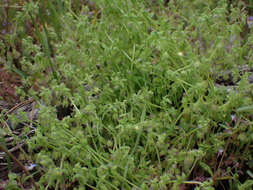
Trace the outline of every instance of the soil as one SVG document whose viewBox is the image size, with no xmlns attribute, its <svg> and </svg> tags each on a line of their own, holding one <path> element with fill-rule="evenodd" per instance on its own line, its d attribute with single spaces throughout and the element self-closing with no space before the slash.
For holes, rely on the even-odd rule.
<svg viewBox="0 0 253 190">
<path fill-rule="evenodd" d="M 20 78 L 17 74 L 8 72 L 7 69 L 2 66 L 0 68 L 0 100 L 5 102 L 9 104 L 14 104 L 19 102 L 19 97 L 16 93 L 16 89 L 15 91 L 16 86 L 22 86 L 22 83 Z"/>
</svg>

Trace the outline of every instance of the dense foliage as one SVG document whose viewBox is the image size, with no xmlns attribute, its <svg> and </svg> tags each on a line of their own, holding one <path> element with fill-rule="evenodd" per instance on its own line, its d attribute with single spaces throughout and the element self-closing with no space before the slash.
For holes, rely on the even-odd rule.
<svg viewBox="0 0 253 190">
<path fill-rule="evenodd" d="M 208 0 L 181 1 L 95 0 L 93 1 L 46 0 L 44 1 L 29 1 L 9 6 L 10 10 L 17 9 L 12 19 L 12 26 L 3 34 L 0 41 L 2 62 L 8 69 L 21 77 L 23 85 L 16 87 L 22 101 L 32 96 L 37 102 L 40 110 L 38 121 L 34 125 L 36 129 L 35 135 L 27 140 L 29 154 L 41 175 L 37 182 L 41 189 L 192 189 L 250 189 L 253 184 L 253 165 L 252 84 L 247 80 L 251 73 L 239 70 L 245 66 L 252 68 L 253 44 L 253 37 L 250 25 L 252 1 L 236 1 L 232 2 L 224 0 L 214 1 Z M 19 177 L 11 174 L 10 186 L 14 187 Z"/>
</svg>

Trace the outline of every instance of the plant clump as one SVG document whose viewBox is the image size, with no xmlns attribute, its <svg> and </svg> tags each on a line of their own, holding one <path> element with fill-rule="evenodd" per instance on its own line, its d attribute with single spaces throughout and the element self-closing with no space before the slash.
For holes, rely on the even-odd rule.
<svg viewBox="0 0 253 190">
<path fill-rule="evenodd" d="M 24 153 L 37 168 L 30 172 L 39 188 L 46 189 L 193 189 L 249 189 L 253 186 L 252 117 L 252 45 L 253 39 L 250 21 L 252 16 L 252 1 L 206 1 L 202 0 L 186 1 L 133 1 L 101 0 L 87 1 L 77 0 L 51 1 L 15 2 L 9 9 L 19 7 L 12 19 L 16 23 L 8 28 L 8 33 L 0 36 L 0 45 L 4 47 L 1 53 L 4 68 L 19 76 L 22 85 L 15 85 L 15 90 L 21 102 L 31 98 L 37 102 L 36 108 L 40 111 L 35 120 L 30 121 L 29 128 L 26 124 L 21 136 L 17 137 L 17 141 L 25 138 L 27 143 Z M 7 186 L 19 187 L 30 179 L 10 172 Z M 34 134 L 27 136 L 32 127 Z"/>
</svg>

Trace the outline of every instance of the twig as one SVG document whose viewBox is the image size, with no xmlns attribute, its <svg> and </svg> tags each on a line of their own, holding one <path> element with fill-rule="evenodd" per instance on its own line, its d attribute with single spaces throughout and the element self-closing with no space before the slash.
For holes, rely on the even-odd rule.
<svg viewBox="0 0 253 190">
<path fill-rule="evenodd" d="M 6 153 L 13 161 L 17 163 L 20 168 L 25 172 L 28 177 L 30 176 L 30 173 L 29 172 L 19 160 L 15 158 L 16 157 L 1 145 L 0 146 L 0 150 Z M 30 181 L 34 186 L 36 190 L 39 190 L 39 188 L 36 184 L 32 176 L 30 177 Z"/>
<path fill-rule="evenodd" d="M 30 100 L 27 100 L 16 105 L 6 112 L 5 115 L 6 116 L 11 113 L 18 109 L 19 108 L 23 107 L 23 106 L 31 103 L 35 101 L 32 99 L 28 99 Z"/>
<path fill-rule="evenodd" d="M 10 5 L 12 6 L 8 5 L 0 5 L 0 8 L 15 8 L 20 9 L 18 8 L 23 8 L 25 6 L 16 6 Z"/>
</svg>

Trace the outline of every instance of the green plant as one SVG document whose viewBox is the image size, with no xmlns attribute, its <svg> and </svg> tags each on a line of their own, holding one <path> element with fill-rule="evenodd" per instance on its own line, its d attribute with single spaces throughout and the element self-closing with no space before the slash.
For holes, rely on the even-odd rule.
<svg viewBox="0 0 253 190">
<path fill-rule="evenodd" d="M 203 189 L 248 187 L 252 184 L 250 180 L 241 180 L 239 176 L 247 176 L 240 173 L 244 168 L 252 169 L 252 165 L 242 164 L 252 159 L 252 131 L 251 112 L 252 86 L 248 81 L 247 76 L 242 77 L 238 67 L 250 63 L 251 57 L 249 51 L 252 46 L 252 33 L 248 33 L 248 39 L 244 43 L 241 34 L 244 29 L 246 14 L 240 6 L 232 6 L 229 14 L 227 1 L 170 1 L 167 6 L 161 1 L 150 3 L 142 1 L 95 0 L 96 8 L 92 9 L 79 1 L 79 8 L 74 8 L 70 1 L 42 1 L 25 3 L 23 9 L 17 16 L 17 31 L 10 36 L 15 40 L 28 18 L 33 20 L 34 32 L 30 35 L 23 34 L 21 69 L 28 77 L 23 76 L 25 88 L 18 88 L 23 99 L 30 95 L 40 102 L 40 112 L 35 135 L 27 143 L 36 163 L 42 165 L 43 174 L 38 182 L 41 188 L 55 188 L 120 189 L 174 189 L 195 187 Z M 216 75 L 222 75 L 224 81 L 234 84 L 240 79 L 238 89 L 228 92 L 225 84 L 218 88 Z M 225 70 L 232 70 L 233 80 L 229 80 L 229 76 L 221 74 Z M 32 89 L 35 85 L 40 86 L 39 90 Z M 69 113 L 63 113 L 64 108 Z"/>
</svg>

